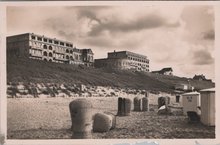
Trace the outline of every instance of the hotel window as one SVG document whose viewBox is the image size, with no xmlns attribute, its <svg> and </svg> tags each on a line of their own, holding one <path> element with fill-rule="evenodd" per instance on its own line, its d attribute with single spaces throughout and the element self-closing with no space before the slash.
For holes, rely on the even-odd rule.
<svg viewBox="0 0 220 145">
<path fill-rule="evenodd" d="M 50 57 L 52 57 L 52 53 L 50 51 L 49 56 Z"/>
<path fill-rule="evenodd" d="M 66 45 L 68 48 L 70 46 L 67 42 Z"/>
<path fill-rule="evenodd" d="M 45 38 L 42 40 L 45 42 L 47 42 L 47 39 Z"/>
<path fill-rule="evenodd" d="M 42 46 L 44 47 L 42 48 L 47 49 L 47 46 L 45 45 Z"/>
<path fill-rule="evenodd" d="M 39 41 L 42 41 L 42 38 L 41 37 L 37 37 L 38 42 Z"/>
<path fill-rule="evenodd" d="M 35 40 L 35 36 L 31 36 L 31 39 Z"/>
<path fill-rule="evenodd" d="M 49 50 L 52 50 L 52 46 L 49 46 Z"/>
<path fill-rule="evenodd" d="M 52 41 L 53 40 L 49 39 L 49 43 L 52 43 Z"/>
<path fill-rule="evenodd" d="M 60 42 L 60 45 L 64 46 L 64 43 L 62 42 Z"/>
<path fill-rule="evenodd" d="M 44 52 L 43 55 L 46 56 L 47 56 L 47 52 Z"/>
<path fill-rule="evenodd" d="M 55 44 L 58 44 L 58 41 L 54 41 Z"/>
<path fill-rule="evenodd" d="M 70 47 L 73 47 L 72 43 L 71 45 L 70 43 Z"/>
</svg>

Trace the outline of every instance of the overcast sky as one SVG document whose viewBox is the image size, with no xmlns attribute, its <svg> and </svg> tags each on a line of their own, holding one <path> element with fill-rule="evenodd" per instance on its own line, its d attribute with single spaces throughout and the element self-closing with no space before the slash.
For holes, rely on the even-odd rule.
<svg viewBox="0 0 220 145">
<path fill-rule="evenodd" d="M 78 48 L 91 48 L 95 54 L 94 58 L 103 58 L 107 57 L 107 52 L 114 51 L 127 50 L 145 55 L 150 59 L 150 71 L 159 70 L 164 67 L 172 67 L 175 75 L 188 77 L 192 77 L 196 74 L 204 74 L 208 78 L 214 79 L 214 21 L 214 8 L 211 6 L 160 6 L 155 6 L 95 6 L 91 6 L 87 7 L 83 6 L 79 7 L 70 6 L 66 7 L 48 7 L 44 6 L 28 7 L 7 7 L 7 31 L 8 35 L 12 35 L 22 33 L 31 32 L 42 35 L 63 40 L 71 41 Z"/>
</svg>

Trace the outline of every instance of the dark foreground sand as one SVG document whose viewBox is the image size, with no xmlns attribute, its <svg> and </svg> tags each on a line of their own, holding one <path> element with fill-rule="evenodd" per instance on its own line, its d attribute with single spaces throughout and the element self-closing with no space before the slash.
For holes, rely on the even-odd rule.
<svg viewBox="0 0 220 145">
<path fill-rule="evenodd" d="M 8 99 L 7 115 L 7 126 L 8 130 L 7 135 L 8 139 L 70 139 L 72 134 L 70 130 L 71 124 L 69 109 L 68 104 L 76 98 L 23 98 L 19 99 Z M 131 116 L 123 117 L 117 117 L 117 123 L 116 128 L 106 133 L 93 133 L 93 138 L 97 139 L 102 138 L 137 138 L 158 139 L 187 138 L 215 138 L 215 127 L 208 127 L 201 124 L 188 124 L 186 116 L 165 116 L 167 115 L 158 116 L 156 110 L 156 106 L 151 105 L 151 108 L 155 108 L 155 111 L 147 112 L 133 112 L 132 110 Z M 95 112 L 102 112 L 106 111 L 111 112 L 115 114 L 117 113 L 117 98 L 112 98 L 89 98 L 93 104 Z"/>
</svg>

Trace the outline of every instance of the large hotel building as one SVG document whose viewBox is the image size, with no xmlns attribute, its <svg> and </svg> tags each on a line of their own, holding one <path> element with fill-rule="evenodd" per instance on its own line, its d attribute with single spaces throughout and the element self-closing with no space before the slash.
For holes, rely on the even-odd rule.
<svg viewBox="0 0 220 145">
<path fill-rule="evenodd" d="M 114 69 L 120 69 L 129 70 L 142 71 L 149 72 L 149 60 L 146 56 L 131 52 L 127 51 L 109 52 L 107 58 L 103 59 L 96 59 L 94 63 L 94 55 L 91 49 L 78 49 L 72 45 L 73 43 L 56 39 L 57 38 L 51 38 L 31 33 L 26 33 L 24 34 L 16 35 L 7 37 L 7 55 L 9 56 L 14 55 L 20 57 L 24 57 L 41 60 L 59 63 L 74 64 L 79 65 L 94 66 L 98 68 L 102 68 L 102 67 Z"/>
<path fill-rule="evenodd" d="M 25 57 L 53 62 L 61 63 L 76 64 L 80 64 L 84 65 L 91 66 L 94 64 L 93 53 L 91 49 L 78 49 L 74 47 L 73 48 L 73 43 L 55 39 L 56 38 L 51 38 L 31 33 L 27 33 L 23 34 L 17 35 L 7 37 L 7 53 L 10 57 L 10 55 L 15 55 L 21 57 Z"/>
<path fill-rule="evenodd" d="M 95 67 L 99 68 L 104 67 L 116 69 L 133 70 L 138 71 L 142 71 L 149 72 L 149 60 L 146 56 L 131 52 L 127 51 L 117 51 L 119 52 L 113 51 L 115 52 L 110 52 L 108 53 L 108 57 L 104 59 L 95 59 Z"/>
</svg>

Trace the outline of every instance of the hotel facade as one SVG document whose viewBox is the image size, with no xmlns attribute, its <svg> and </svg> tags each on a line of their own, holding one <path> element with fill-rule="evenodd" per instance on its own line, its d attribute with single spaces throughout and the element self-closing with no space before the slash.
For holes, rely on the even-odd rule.
<svg viewBox="0 0 220 145">
<path fill-rule="evenodd" d="M 75 47 L 73 47 L 73 43 L 61 40 L 59 40 L 55 38 L 51 38 L 44 36 L 39 35 L 32 33 L 26 33 L 24 34 L 16 35 L 7 37 L 7 52 L 8 56 L 14 55 L 20 57 L 26 57 L 34 59 L 42 60 L 47 61 L 59 63 L 63 63 L 80 65 L 93 66 L 94 62 L 94 58 L 93 57 L 94 55 L 91 49 L 78 49 Z"/>
<path fill-rule="evenodd" d="M 117 51 L 119 52 L 113 51 L 115 52 L 110 52 L 108 53 L 108 57 L 103 59 L 95 59 L 95 67 L 100 68 L 104 67 L 114 69 L 130 70 L 139 71 L 149 72 L 149 60 L 146 56 L 139 54 L 128 51 Z"/>
</svg>

